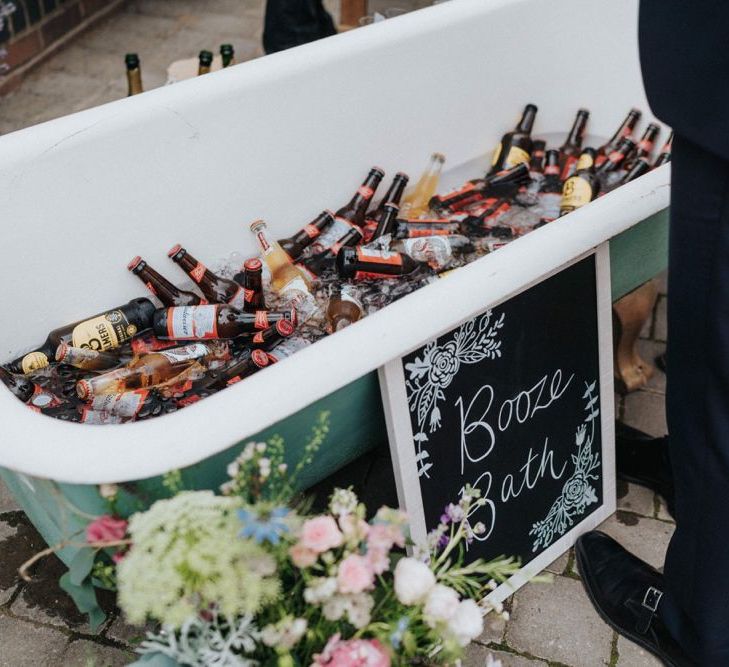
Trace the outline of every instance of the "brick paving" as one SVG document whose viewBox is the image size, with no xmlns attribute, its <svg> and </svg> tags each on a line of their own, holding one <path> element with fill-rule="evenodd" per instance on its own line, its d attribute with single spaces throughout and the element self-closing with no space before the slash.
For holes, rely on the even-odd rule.
<svg viewBox="0 0 729 667">
<path fill-rule="evenodd" d="M 221 42 L 232 41 L 239 60 L 261 56 L 260 42 L 263 0 L 134 0 L 36 69 L 16 91 L 0 100 L 0 134 L 125 96 L 126 88 L 122 57 L 127 50 L 141 53 L 144 82 L 147 89 L 164 84 L 166 67 L 172 60 L 194 56 L 201 48 L 216 48 Z M 97 635 L 92 633 L 67 596 L 56 584 L 63 565 L 51 557 L 36 568 L 32 583 L 22 582 L 16 572 L 21 562 L 45 546 L 37 533 L 0 481 L 0 667 L 122 665 L 133 659 L 132 648 L 142 637 L 143 629 L 126 625 L 109 598 L 103 601 L 110 616 Z M 570 551 L 546 569 L 554 575 L 554 583 L 526 585 L 505 604 L 511 615 L 509 622 L 489 617 L 484 634 L 469 649 L 465 664 L 470 667 L 483 666 L 489 653 L 500 659 L 505 667 L 564 666 L 652 667 L 660 663 L 637 647 L 617 636 L 599 618 L 585 597 L 574 563 L 574 556 Z M 618 511 L 601 528 L 659 568 L 674 526 L 660 499 L 647 490 L 627 484 L 618 484 Z M 658 436 L 665 432 L 665 378 L 659 370 L 646 388 L 624 398 L 616 395 L 616 414 L 628 423 Z M 661 294 L 640 341 L 642 353 L 650 360 L 665 350 L 666 279 L 661 279 Z M 383 455 L 370 470 L 367 487 L 380 489 L 387 461 Z M 374 0 L 376 10 L 391 6 L 410 8 L 430 4 L 424 0 Z"/>
</svg>

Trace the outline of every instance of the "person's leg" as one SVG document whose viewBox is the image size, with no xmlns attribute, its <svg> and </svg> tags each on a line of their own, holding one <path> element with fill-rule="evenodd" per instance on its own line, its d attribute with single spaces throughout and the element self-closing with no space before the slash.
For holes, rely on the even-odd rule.
<svg viewBox="0 0 729 667">
<path fill-rule="evenodd" d="M 323 6 L 322 0 L 268 0 L 264 20 L 263 44 L 265 52 L 269 54 L 313 41 L 336 33 L 336 29 L 330 16 Z"/>
<path fill-rule="evenodd" d="M 674 475 L 677 528 L 669 547 L 665 567 L 665 592 L 660 611 L 673 635 L 703 666 L 729 665 L 729 163 L 676 135 L 673 151 L 669 264 L 668 331 L 667 414 L 671 463 Z"/>
</svg>

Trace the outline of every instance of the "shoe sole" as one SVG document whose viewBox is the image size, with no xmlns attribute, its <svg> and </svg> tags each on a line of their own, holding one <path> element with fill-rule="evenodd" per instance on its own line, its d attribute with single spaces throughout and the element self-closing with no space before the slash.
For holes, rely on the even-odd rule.
<svg viewBox="0 0 729 667">
<path fill-rule="evenodd" d="M 660 660 L 667 667 L 685 667 L 670 660 L 659 654 L 653 646 L 639 635 L 635 634 L 620 627 L 602 611 L 591 589 L 587 583 L 585 573 L 584 558 L 580 543 L 575 544 L 575 555 L 583 586 L 586 593 L 593 606 L 602 620 L 610 627 L 619 634 L 625 637 L 650 653 Z"/>
</svg>

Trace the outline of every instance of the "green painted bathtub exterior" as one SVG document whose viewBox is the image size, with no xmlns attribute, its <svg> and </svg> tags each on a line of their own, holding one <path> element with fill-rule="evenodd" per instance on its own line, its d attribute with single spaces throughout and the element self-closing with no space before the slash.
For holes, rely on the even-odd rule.
<svg viewBox="0 0 729 667">
<path fill-rule="evenodd" d="M 379 445 L 386 443 L 387 438 L 377 374 L 372 372 L 331 394 L 255 436 L 253 440 L 265 440 L 276 433 L 284 437 L 291 464 L 298 461 L 307 435 L 321 411 L 330 411 L 330 431 L 326 442 L 300 480 L 304 489 Z M 96 486 L 66 484 L 29 477 L 0 467 L 0 474 L 30 519 L 49 544 L 56 544 L 75 535 L 81 540 L 86 522 L 108 510 Z M 611 240 L 610 247 L 613 301 L 620 298 L 665 269 L 667 263 L 668 211 L 664 210 L 650 217 Z M 215 489 L 226 480 L 225 467 L 243 448 L 242 443 L 181 471 L 184 489 Z M 123 515 L 148 506 L 155 500 L 168 494 L 161 476 L 122 485 L 118 510 Z M 79 548 L 71 546 L 60 551 L 59 555 L 67 564 Z"/>
</svg>

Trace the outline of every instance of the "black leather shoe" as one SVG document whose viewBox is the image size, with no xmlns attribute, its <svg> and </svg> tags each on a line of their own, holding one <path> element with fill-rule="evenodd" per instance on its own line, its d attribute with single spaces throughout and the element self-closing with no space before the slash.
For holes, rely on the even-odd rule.
<svg viewBox="0 0 729 667">
<path fill-rule="evenodd" d="M 617 476 L 622 480 L 649 488 L 660 495 L 665 499 L 669 514 L 674 517 L 674 489 L 670 464 L 668 444 L 668 437 L 654 438 L 643 432 L 620 422 L 616 421 L 616 460 Z"/>
<path fill-rule="evenodd" d="M 580 537 L 575 544 L 576 560 L 586 592 L 601 618 L 617 632 L 653 654 L 669 667 L 690 667 L 698 664 L 689 658 L 672 637 L 660 617 L 658 609 L 663 593 L 663 575 L 647 564 L 628 552 L 610 537 L 598 531 L 592 531 Z"/>
</svg>

